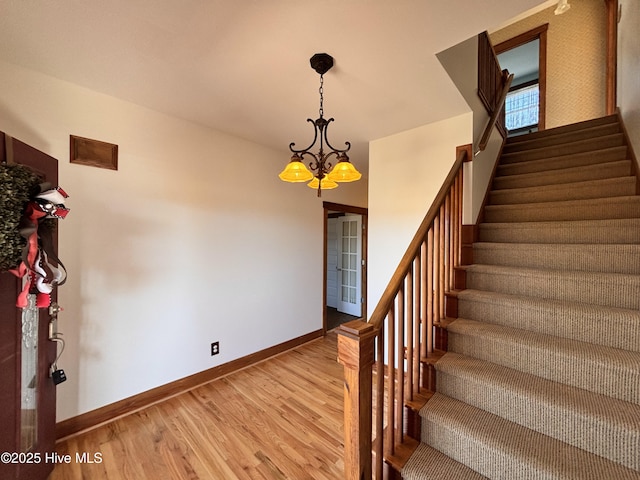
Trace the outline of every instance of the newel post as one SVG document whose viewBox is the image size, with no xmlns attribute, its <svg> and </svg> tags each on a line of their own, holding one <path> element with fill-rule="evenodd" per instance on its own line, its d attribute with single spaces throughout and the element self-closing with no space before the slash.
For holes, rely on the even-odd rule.
<svg viewBox="0 0 640 480">
<path fill-rule="evenodd" d="M 375 331 L 372 325 L 359 320 L 354 320 L 341 325 L 337 330 L 338 336 L 338 362 L 344 366 L 344 449 L 345 480 L 371 480 L 372 474 L 372 368 L 374 360 L 374 347 Z"/>
</svg>

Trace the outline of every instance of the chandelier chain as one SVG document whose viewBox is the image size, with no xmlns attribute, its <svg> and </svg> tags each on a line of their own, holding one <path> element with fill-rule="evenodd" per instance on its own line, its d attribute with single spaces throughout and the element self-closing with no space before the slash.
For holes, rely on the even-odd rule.
<svg viewBox="0 0 640 480">
<path fill-rule="evenodd" d="M 319 114 L 320 118 L 323 118 L 323 75 L 320 75 L 320 88 L 319 86 L 320 101 Z"/>
</svg>

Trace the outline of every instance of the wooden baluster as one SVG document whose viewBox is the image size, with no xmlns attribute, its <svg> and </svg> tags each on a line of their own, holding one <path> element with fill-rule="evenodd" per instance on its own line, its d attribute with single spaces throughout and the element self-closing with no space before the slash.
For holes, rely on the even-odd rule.
<svg viewBox="0 0 640 480">
<path fill-rule="evenodd" d="M 398 314 L 397 325 L 398 329 L 397 338 L 397 357 L 396 361 L 397 375 L 396 389 L 397 393 L 397 401 L 395 406 L 396 414 L 396 421 L 395 425 L 396 433 L 396 441 L 401 444 L 404 440 L 404 402 L 405 354 L 404 350 L 405 340 L 405 286 L 404 281 L 397 296 L 398 302 Z"/>
<path fill-rule="evenodd" d="M 455 180 L 456 194 L 456 199 L 455 222 L 455 237 L 454 260 L 454 267 L 460 266 L 459 265 L 460 239 L 461 215 L 462 187 L 459 181 L 460 177 L 459 173 Z"/>
<path fill-rule="evenodd" d="M 460 265 L 462 262 L 461 254 L 462 256 L 462 232 L 463 212 L 464 190 L 464 168 L 465 167 L 461 166 L 457 177 L 459 185 L 459 219 L 458 223 L 459 227 L 458 240 L 457 261 L 457 265 Z"/>
<path fill-rule="evenodd" d="M 443 254 L 442 258 L 443 264 L 443 272 L 444 276 L 443 281 L 443 293 L 449 290 L 450 267 L 450 263 L 449 259 L 450 251 L 451 223 L 451 193 L 450 189 L 444 201 L 443 210 L 443 241 Z"/>
<path fill-rule="evenodd" d="M 376 333 L 372 325 L 359 320 L 355 320 L 341 325 L 338 329 L 338 362 L 344 366 L 344 426 L 345 444 L 344 459 L 346 480 L 355 480 L 370 479 L 372 472 L 371 440 L 372 436 L 372 367 L 374 359 L 374 341 Z"/>
<path fill-rule="evenodd" d="M 437 313 L 438 317 L 434 320 L 438 322 L 444 317 L 444 308 L 445 304 L 444 300 L 445 286 L 445 243 L 445 233 L 444 225 L 445 221 L 444 216 L 444 204 L 440 209 L 440 213 L 439 217 L 440 221 L 439 238 L 438 242 L 439 250 L 438 262 L 440 266 L 439 270 L 438 285 L 439 285 L 438 292 L 438 303 L 439 309 Z"/>
<path fill-rule="evenodd" d="M 430 297 L 429 288 L 429 237 L 432 236 L 432 231 L 430 228 L 421 247 L 421 303 L 420 324 L 421 322 L 420 353 L 421 356 L 426 356 L 427 350 L 427 325 L 429 314 Z"/>
<path fill-rule="evenodd" d="M 458 200 L 457 195 L 457 185 L 454 179 L 451 191 L 451 210 L 450 214 L 451 222 L 451 237 L 449 241 L 450 246 L 449 267 L 450 272 L 448 289 L 453 291 L 454 285 L 454 277 L 455 273 L 454 270 L 456 266 L 457 238 L 458 227 L 457 224 L 457 210 L 458 212 L 457 203 Z"/>
<path fill-rule="evenodd" d="M 439 214 L 435 219 L 434 222 L 433 249 L 434 247 L 433 256 L 433 304 L 434 308 L 433 313 L 433 323 L 439 321 L 440 303 L 441 296 L 440 295 L 440 268 L 441 264 L 439 260 L 440 258 L 440 242 L 441 238 L 440 231 L 441 223 Z"/>
<path fill-rule="evenodd" d="M 407 275 L 407 304 L 406 313 L 407 317 L 406 326 L 406 365 L 407 385 L 406 390 L 407 400 L 413 401 L 414 363 L 414 287 L 414 271 L 415 259 Z"/>
<path fill-rule="evenodd" d="M 395 454 L 395 427 L 394 423 L 395 419 L 394 413 L 395 401 L 395 370 L 394 366 L 395 362 L 395 303 L 394 301 L 388 314 L 387 335 L 387 342 L 388 346 L 387 355 L 387 366 L 388 370 L 387 381 L 388 407 L 387 405 L 387 437 L 385 440 L 386 445 L 385 454 L 389 456 Z"/>
<path fill-rule="evenodd" d="M 377 480 L 383 480 L 383 470 L 384 460 L 383 456 L 384 434 L 384 418 L 385 396 L 384 381 L 385 377 L 384 370 L 384 347 L 385 343 L 384 332 L 384 328 L 381 328 L 379 334 L 376 339 L 376 346 L 377 348 L 376 355 L 376 432 L 375 454 L 376 462 L 375 468 Z"/>
<path fill-rule="evenodd" d="M 420 385 L 420 360 L 421 342 L 420 335 L 422 322 L 423 288 L 423 275 L 422 262 L 424 247 L 424 242 L 423 242 L 417 257 L 415 264 L 415 277 L 414 296 L 415 300 L 414 317 L 414 332 L 413 336 L 414 340 L 413 371 L 413 380 L 412 387 L 414 393 L 419 393 Z"/>
<path fill-rule="evenodd" d="M 436 227 L 434 222 L 428 232 L 427 263 L 426 272 L 427 270 L 427 315 L 426 336 L 424 357 L 427 357 L 427 354 L 433 352 L 433 328 L 435 303 L 436 299 L 434 297 L 434 280 L 437 268 L 434 264 L 434 242 Z"/>
</svg>

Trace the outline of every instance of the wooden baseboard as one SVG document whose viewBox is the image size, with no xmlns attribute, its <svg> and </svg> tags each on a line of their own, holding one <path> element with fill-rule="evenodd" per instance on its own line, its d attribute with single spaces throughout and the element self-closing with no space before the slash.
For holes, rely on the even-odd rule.
<svg viewBox="0 0 640 480">
<path fill-rule="evenodd" d="M 198 386 L 242 369 L 281 353 L 323 336 L 323 330 L 321 329 L 232 361 L 175 381 L 77 416 L 58 422 L 56 426 L 56 432 L 57 440 L 60 441 L 70 436 L 92 429 L 121 417 L 128 415 L 151 405 L 194 388 Z"/>
</svg>

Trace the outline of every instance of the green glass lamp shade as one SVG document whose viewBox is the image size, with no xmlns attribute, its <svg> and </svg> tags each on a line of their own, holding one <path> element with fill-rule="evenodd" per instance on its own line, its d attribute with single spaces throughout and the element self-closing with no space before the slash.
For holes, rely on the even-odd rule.
<svg viewBox="0 0 640 480">
<path fill-rule="evenodd" d="M 312 179 L 313 175 L 302 162 L 300 156 L 294 155 L 283 171 L 279 174 L 279 178 L 284 181 L 289 182 L 295 183 L 300 182 L 306 182 Z"/>
</svg>

